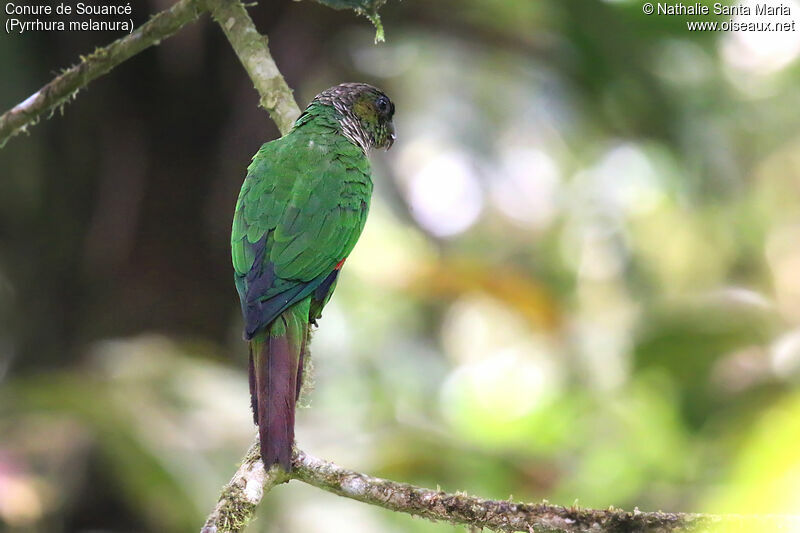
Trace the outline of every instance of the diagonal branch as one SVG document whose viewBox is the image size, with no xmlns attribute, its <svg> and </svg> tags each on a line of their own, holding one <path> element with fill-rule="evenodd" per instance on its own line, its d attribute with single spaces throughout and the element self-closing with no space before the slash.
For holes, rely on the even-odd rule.
<svg viewBox="0 0 800 533">
<path fill-rule="evenodd" d="M 149 47 L 172 35 L 185 25 L 195 21 L 207 8 L 204 0 L 180 0 L 172 7 L 153 16 L 150 20 L 128 35 L 115 41 L 109 45 L 95 50 L 92 54 L 82 58 L 80 63 L 66 70 L 24 101 L 0 116 L 0 148 L 12 137 L 38 122 L 43 115 L 52 113 L 76 95 L 78 91 L 95 79 L 107 73 L 121 63 Z"/>
<path fill-rule="evenodd" d="M 293 455 L 293 471 L 288 475 L 273 468 L 267 475 L 261 463 L 257 440 L 248 451 L 239 469 L 230 483 L 223 489 L 220 500 L 200 533 L 236 533 L 243 530 L 264 494 L 280 483 L 295 479 L 335 494 L 394 511 L 406 513 L 436 521 L 444 521 L 497 531 L 549 533 L 607 533 L 630 532 L 652 533 L 720 531 L 765 532 L 791 529 L 800 526 L 800 517 L 719 515 L 676 513 L 581 509 L 540 503 L 536 504 L 484 499 L 461 493 L 448 493 L 374 477 L 346 469 L 298 450 Z"/>
<path fill-rule="evenodd" d="M 223 30 L 259 93 L 261 106 L 268 111 L 282 133 L 286 133 L 300 112 L 293 98 L 291 90 L 285 82 L 269 52 L 266 36 L 259 35 L 241 0 L 180 0 L 170 8 L 158 13 L 132 33 L 96 50 L 62 73 L 25 100 L 0 116 L 0 149 L 11 138 L 39 122 L 42 116 L 51 114 L 74 98 L 79 90 L 133 56 L 171 36 L 184 26 L 195 21 L 206 11 L 210 11 Z M 337 8 L 349 7 L 373 20 L 381 34 L 377 10 L 386 0 L 359 0 L 351 3 L 345 2 Z M 316 0 L 328 5 L 330 0 Z"/>
<path fill-rule="evenodd" d="M 269 52 L 266 36 L 259 35 L 241 0 L 180 0 L 170 8 L 155 15 L 132 33 L 96 50 L 52 80 L 28 98 L 0 116 L 0 149 L 11 138 L 35 124 L 44 116 L 51 114 L 74 98 L 79 90 L 133 56 L 171 36 L 184 26 L 195 21 L 206 11 L 210 11 L 225 33 L 260 95 L 260 104 L 277 124 L 282 133 L 286 133 L 300 113 L 289 88 L 279 71 Z"/>
<path fill-rule="evenodd" d="M 221 27 L 235 52 L 254 84 L 255 88 L 260 96 L 260 105 L 267 111 L 282 133 L 287 133 L 300 113 L 291 90 L 282 76 L 269 51 L 267 37 L 259 34 L 244 6 L 240 0 L 207 0 L 214 19 Z"/>
</svg>

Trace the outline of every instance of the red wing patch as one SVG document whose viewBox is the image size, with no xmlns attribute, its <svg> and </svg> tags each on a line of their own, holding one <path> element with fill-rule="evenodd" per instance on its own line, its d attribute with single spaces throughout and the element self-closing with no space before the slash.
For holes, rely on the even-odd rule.
<svg viewBox="0 0 800 533">
<path fill-rule="evenodd" d="M 334 268 L 334 270 L 340 270 L 344 263 L 347 258 L 346 257 L 339 261 Z"/>
</svg>

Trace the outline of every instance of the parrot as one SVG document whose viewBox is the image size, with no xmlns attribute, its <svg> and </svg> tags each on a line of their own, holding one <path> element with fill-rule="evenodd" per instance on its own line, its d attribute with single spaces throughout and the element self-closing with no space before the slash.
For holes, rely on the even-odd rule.
<svg viewBox="0 0 800 533">
<path fill-rule="evenodd" d="M 370 204 L 373 186 L 368 153 L 375 148 L 390 149 L 396 138 L 393 120 L 395 105 L 381 90 L 365 83 L 344 83 L 324 90 L 313 99 L 285 135 L 262 145 L 250 163 L 236 203 L 231 232 L 231 250 L 235 285 L 239 296 L 244 323 L 244 338 L 249 344 L 249 382 L 253 420 L 258 427 L 262 461 L 267 469 L 277 464 L 286 472 L 290 471 L 294 440 L 295 408 L 301 388 L 311 326 L 316 324 L 334 291 L 339 273 L 364 228 Z"/>
</svg>

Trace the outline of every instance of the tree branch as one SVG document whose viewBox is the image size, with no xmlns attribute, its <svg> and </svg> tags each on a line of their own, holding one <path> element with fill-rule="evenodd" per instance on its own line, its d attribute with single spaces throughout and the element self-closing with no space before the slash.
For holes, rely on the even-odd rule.
<svg viewBox="0 0 800 533">
<path fill-rule="evenodd" d="M 260 448 L 257 438 L 244 457 L 240 466 L 229 483 L 222 490 L 216 506 L 208 517 L 200 533 L 211 533 L 234 532 L 242 531 L 252 517 L 258 504 L 266 493 L 270 491 L 275 485 L 288 481 L 288 476 L 276 466 L 267 472 L 260 458 Z"/>
<path fill-rule="evenodd" d="M 210 10 L 214 18 L 220 25 L 259 93 L 261 106 L 268 111 L 282 133 L 286 133 L 300 113 L 289 88 L 268 51 L 267 37 L 259 34 L 240 0 L 179 0 L 174 6 L 157 14 L 129 35 L 119 39 L 81 59 L 80 63 L 66 70 L 25 100 L 0 116 L 0 149 L 11 138 L 35 124 L 46 114 L 51 114 L 74 98 L 80 89 L 134 55 L 172 35 L 185 25 L 198 19 L 203 12 Z M 370 18 L 376 26 L 377 35 L 382 37 L 382 28 L 376 10 L 387 0 L 316 0 L 337 9 L 348 7 Z"/>
<path fill-rule="evenodd" d="M 180 0 L 170 8 L 151 17 L 150 20 L 128 35 L 115 41 L 109 45 L 95 50 L 92 54 L 81 58 L 80 63 L 66 70 L 24 101 L 0 116 L 0 148 L 12 137 L 38 122 L 43 115 L 50 114 L 76 96 L 77 92 L 95 79 L 107 73 L 116 66 L 149 47 L 172 35 L 185 25 L 198 19 L 201 14 L 207 10 L 204 0 Z"/>
<path fill-rule="evenodd" d="M 266 472 L 261 461 L 257 439 L 248 451 L 235 475 L 223 489 L 217 504 L 204 525 L 201 533 L 236 533 L 244 529 L 264 495 L 278 484 L 296 479 L 338 495 L 392 510 L 431 519 L 502 531 L 522 531 L 560 533 L 705 531 L 722 526 L 727 531 L 766 531 L 800 524 L 799 517 L 720 516 L 692 514 L 568 508 L 546 504 L 534 504 L 487 500 L 459 493 L 452 494 L 374 477 L 348 470 L 300 451 L 294 453 L 292 474 L 287 474 L 274 467 Z M 259 93 L 261 106 L 265 108 L 283 133 L 287 132 L 300 112 L 288 87 L 269 52 L 266 37 L 259 34 L 240 0 L 179 0 L 172 8 L 157 14 L 131 34 L 97 50 L 47 84 L 23 102 L 0 116 L 0 148 L 9 139 L 66 103 L 84 86 L 134 55 L 170 36 L 209 9 L 223 30 Z"/>
<path fill-rule="evenodd" d="M 260 105 L 267 111 L 282 133 L 287 133 L 299 115 L 300 110 L 295 101 L 291 90 L 282 76 L 269 51 L 267 37 L 259 34 L 244 6 L 239 0 L 207 0 L 213 17 L 221 27 L 253 83 L 260 96 Z"/>
<path fill-rule="evenodd" d="M 293 471 L 287 474 L 274 467 L 267 473 L 261 461 L 259 444 L 256 438 L 232 479 L 223 489 L 217 504 L 204 525 L 201 533 L 237 533 L 243 531 L 264 495 L 278 484 L 296 479 L 338 495 L 392 510 L 431 519 L 502 531 L 524 531 L 546 533 L 587 533 L 705 531 L 718 526 L 734 526 L 744 531 L 764 531 L 771 521 L 778 525 L 787 523 L 788 518 L 750 517 L 727 517 L 693 514 L 627 512 L 613 509 L 603 510 L 568 508 L 546 504 L 533 504 L 488 500 L 457 493 L 450 494 L 369 476 L 346 469 L 296 450 L 293 457 Z M 285 134 L 300 113 L 291 92 L 270 55 L 266 38 L 259 35 L 240 0 L 208 0 L 214 19 L 219 23 L 248 73 L 261 97 L 261 104 Z"/>
<path fill-rule="evenodd" d="M 277 484 L 295 479 L 343 497 L 432 520 L 461 524 L 479 529 L 485 528 L 496 531 L 550 533 L 652 533 L 722 531 L 761 532 L 778 531 L 800 526 L 800 517 L 721 515 L 675 513 L 585 509 L 552 505 L 545 503 L 534 504 L 484 499 L 461 493 L 453 494 L 374 477 L 346 469 L 298 450 L 294 452 L 292 474 L 280 473 L 276 467 L 265 473 L 260 457 L 258 440 L 249 449 L 232 480 L 223 490 L 218 503 L 200 533 L 237 533 L 243 531 L 263 496 Z"/>
</svg>

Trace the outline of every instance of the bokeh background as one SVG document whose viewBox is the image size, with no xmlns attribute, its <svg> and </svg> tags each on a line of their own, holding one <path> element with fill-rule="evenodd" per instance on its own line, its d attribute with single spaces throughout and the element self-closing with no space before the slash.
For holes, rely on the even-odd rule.
<svg viewBox="0 0 800 533">
<path fill-rule="evenodd" d="M 647 510 L 779 513 L 800 512 L 800 33 L 690 33 L 682 17 L 645 16 L 638 1 L 564 0 L 403 0 L 381 10 L 388 42 L 376 45 L 369 21 L 307 1 L 263 0 L 250 11 L 302 106 L 321 89 L 343 81 L 368 81 L 383 88 L 396 101 L 398 141 L 390 152 L 373 156 L 376 194 L 365 233 L 346 267 L 312 344 L 315 386 L 298 418 L 298 443 L 308 452 L 374 475 L 488 497 Z M 63 111 L 0 149 L 0 530 L 12 532 L 179 532 L 197 530 L 254 434 L 247 391 L 246 352 L 229 257 L 229 221 L 245 168 L 260 144 L 278 134 L 219 29 L 206 17 L 95 82 Z M 441 532 L 462 530 L 373 508 L 293 482 L 270 493 L 249 532 Z M 104 33 L 2 33 L 0 37 L 0 109 L 25 99 L 63 67 L 119 35 Z M 170 1 L 148 0 L 133 5 L 137 25 Z M 800 4 L 784 0 L 798 17 Z"/>
</svg>

